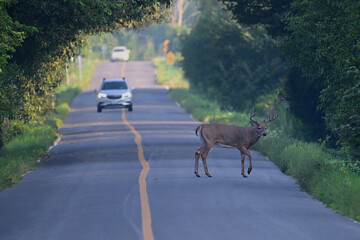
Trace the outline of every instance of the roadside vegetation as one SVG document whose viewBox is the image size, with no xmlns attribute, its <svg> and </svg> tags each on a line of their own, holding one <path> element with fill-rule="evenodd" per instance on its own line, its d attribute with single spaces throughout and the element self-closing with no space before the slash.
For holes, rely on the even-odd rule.
<svg viewBox="0 0 360 240">
<path fill-rule="evenodd" d="M 67 116 L 71 103 L 78 93 L 85 89 L 91 83 L 93 72 L 99 60 L 97 52 L 87 56 L 83 64 L 82 71 L 83 78 L 80 82 L 79 73 L 76 62 L 71 63 L 69 69 L 69 87 L 65 79 L 55 93 L 54 104 L 54 108 L 45 115 L 27 122 L 19 120 L 13 120 L 9 122 L 3 138 L 5 144 L 0 153 L 0 190 L 4 189 L 21 180 L 22 175 L 33 169 L 37 164 L 39 158 L 46 157 L 46 153 L 49 148 L 59 136 L 58 129 L 63 126 L 63 123 Z"/>
<path fill-rule="evenodd" d="M 169 95 L 175 100 L 189 113 L 197 120 L 210 123 L 221 123 L 243 125 L 248 123 L 248 115 L 243 113 L 228 111 L 222 111 L 216 102 L 208 100 L 207 98 L 189 89 L 189 82 L 185 79 L 183 71 L 179 66 L 175 66 L 169 67 L 166 63 L 164 57 L 157 57 L 152 61 L 157 70 L 157 82 L 161 84 L 169 87 Z"/>
<path fill-rule="evenodd" d="M 69 109 L 69 105 L 77 94 L 88 85 L 95 65 L 95 55 L 90 52 L 100 52 L 107 41 L 96 37 L 89 38 L 89 35 L 101 34 L 127 29 L 143 27 L 163 20 L 170 6 L 171 1 L 167 0 L 153 1 L 132 1 L 128 0 L 115 2 L 110 0 L 98 1 L 60 1 L 56 2 L 40 0 L 36 1 L 24 1 L 10 0 L 0 2 L 0 129 L 0 190 L 9 186 L 20 179 L 22 175 L 34 167 L 38 158 L 44 155 L 58 135 L 57 130 L 61 127 Z M 83 57 L 81 77 L 78 64 L 70 60 L 79 56 Z M 66 79 L 66 66 L 70 61 L 69 84 Z"/>
<path fill-rule="evenodd" d="M 308 142 L 295 138 L 290 135 L 294 125 L 298 121 L 287 111 L 288 103 L 284 102 L 275 106 L 280 118 L 268 125 L 267 136 L 262 138 L 252 147 L 266 156 L 272 161 L 285 173 L 294 177 L 302 189 L 321 201 L 327 206 L 339 213 L 354 219 L 360 222 L 360 168 L 356 163 L 350 164 L 349 159 L 340 152 L 327 148 L 325 142 Z M 161 84 L 170 86 L 169 95 L 176 101 L 190 114 L 197 120 L 209 123 L 224 123 L 250 127 L 249 117 L 249 113 L 225 110 L 222 110 L 219 104 L 205 96 L 198 93 L 188 87 L 188 83 L 180 66 L 172 66 L 171 70 L 162 56 L 154 59 L 153 63 L 157 70 L 157 81 Z M 258 102 L 257 105 L 263 106 L 269 103 L 269 97 L 263 97 L 264 102 Z"/>
</svg>

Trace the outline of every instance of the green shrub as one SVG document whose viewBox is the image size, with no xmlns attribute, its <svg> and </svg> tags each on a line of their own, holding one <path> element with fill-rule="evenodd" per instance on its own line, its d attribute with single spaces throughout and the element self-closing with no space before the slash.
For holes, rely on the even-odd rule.
<svg viewBox="0 0 360 240">
<path fill-rule="evenodd" d="M 314 176 L 318 174 L 326 168 L 329 167 L 329 160 L 331 159 L 331 155 L 327 154 L 319 145 L 311 143 L 306 143 L 298 141 L 293 144 L 287 147 L 283 150 L 282 157 L 283 161 L 286 159 L 288 162 L 288 168 L 286 172 L 296 178 L 300 186 L 307 191 L 311 188 L 311 184 Z"/>
<path fill-rule="evenodd" d="M 35 167 L 37 159 L 42 156 L 53 143 L 54 139 L 58 136 L 57 130 L 62 126 L 65 119 L 70 108 L 69 106 L 78 93 L 89 85 L 91 81 L 93 71 L 98 61 L 86 61 L 83 69 L 84 73 L 84 80 L 79 82 L 75 76 L 73 81 L 69 82 L 73 85 L 69 87 L 62 84 L 56 91 L 56 106 L 55 111 L 51 111 L 45 116 L 36 116 L 36 120 L 26 123 L 26 124 L 20 121 L 11 121 L 6 136 L 7 142 L 4 147 L 0 152 L 0 190 L 10 186 L 18 181 L 22 179 L 22 175 Z"/>
<path fill-rule="evenodd" d="M 220 8 L 213 8 L 203 12 L 194 26 L 190 34 L 184 36 L 182 43 L 182 54 L 184 58 L 182 66 L 192 88 L 212 100 L 216 100 L 221 109 L 242 111 L 247 112 L 252 108 L 259 97 L 272 91 L 281 86 L 281 80 L 284 75 L 287 67 L 281 60 L 279 51 L 276 47 L 276 42 L 269 37 L 262 27 L 256 28 L 240 25 L 232 20 L 232 15 Z"/>
<path fill-rule="evenodd" d="M 29 130 L 29 125 L 25 124 L 23 121 L 19 120 L 12 120 L 11 122 L 10 120 L 9 126 L 5 131 L 3 137 L 3 141 L 6 143 L 10 142 L 11 140 L 12 139 L 17 136 L 20 135 L 28 130 Z"/>
<path fill-rule="evenodd" d="M 166 64 L 166 62 L 165 58 L 161 57 L 157 57 L 152 61 L 155 67 L 158 69 L 157 74 L 157 82 L 163 85 L 167 85 L 168 87 L 172 88 L 188 89 L 189 85 L 188 81 L 184 79 L 182 69 L 176 66 L 170 66 Z M 179 59 L 178 55 L 175 60 Z"/>
<path fill-rule="evenodd" d="M 266 137 L 262 137 L 252 148 L 256 150 L 267 156 L 279 167 L 282 172 L 286 172 L 288 168 L 289 163 L 289 159 L 287 158 L 283 158 L 282 155 L 283 151 L 295 141 L 295 140 L 284 135 L 278 136 L 278 134 L 280 134 L 275 131 L 271 131 L 267 130 L 268 135 Z"/>
<path fill-rule="evenodd" d="M 63 86 L 59 88 L 59 89 L 56 93 L 57 104 L 60 105 L 63 103 L 67 103 L 70 104 L 77 95 L 77 94 L 81 92 L 81 88 L 77 86 L 71 86 L 69 87 Z"/>
<path fill-rule="evenodd" d="M 65 119 L 67 115 L 70 110 L 70 107 L 68 103 L 64 103 L 60 104 L 60 105 L 56 107 L 56 112 L 58 116 L 62 119 Z"/>
<path fill-rule="evenodd" d="M 34 167 L 35 167 L 37 158 L 42 155 L 47 151 L 48 147 L 52 145 L 54 140 L 56 136 L 56 132 L 54 132 L 53 128 L 47 125 L 39 125 L 24 133 L 13 138 L 5 147 L 1 153 L 0 162 L 0 189 L 10 186 L 21 179 L 21 174 L 25 173 Z"/>
<path fill-rule="evenodd" d="M 315 187 L 310 191 L 314 196 L 327 205 L 341 214 L 348 216 L 355 219 L 355 220 L 360 221 L 360 178 L 356 173 L 350 172 L 343 168 L 337 168 L 332 171 L 326 173 L 326 176 L 320 178 Z"/>
</svg>

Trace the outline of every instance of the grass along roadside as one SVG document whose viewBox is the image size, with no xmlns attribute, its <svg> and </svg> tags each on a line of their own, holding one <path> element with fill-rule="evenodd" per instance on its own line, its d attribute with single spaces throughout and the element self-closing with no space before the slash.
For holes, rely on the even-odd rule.
<svg viewBox="0 0 360 240">
<path fill-rule="evenodd" d="M 265 155 L 278 166 L 285 173 L 294 177 L 297 181 L 301 188 L 317 199 L 321 201 L 327 206 L 339 213 L 354 219 L 360 222 L 360 179 L 359 172 L 356 166 L 351 166 L 348 160 L 340 156 L 335 152 L 327 149 L 316 143 L 308 143 L 284 136 L 270 136 L 262 139 L 255 146 L 255 150 L 259 151 Z"/>
<path fill-rule="evenodd" d="M 7 132 L 8 140 L 0 153 L 0 191 L 21 180 L 23 175 L 34 168 L 37 164 L 38 159 L 45 156 L 48 149 L 54 144 L 54 140 L 59 137 L 58 130 L 62 125 L 67 116 L 72 101 L 81 90 L 86 88 L 91 83 L 92 77 L 95 67 L 99 61 L 94 53 L 90 58 L 85 60 L 82 69 L 82 81 L 79 80 L 79 69 L 76 68 L 75 63 L 71 64 L 69 79 L 71 85 L 67 86 L 66 81 L 60 86 L 56 92 L 56 100 L 55 109 L 44 118 L 39 118 L 28 123 L 18 122 L 10 122 L 10 126 Z"/>
<path fill-rule="evenodd" d="M 278 108 L 279 118 L 276 124 L 270 126 L 272 130 L 268 130 L 268 135 L 257 142 L 253 148 L 265 155 L 272 161 L 285 173 L 294 177 L 302 189 L 321 201 L 327 206 L 339 213 L 354 219 L 360 222 L 360 169 L 347 158 L 325 148 L 321 144 L 315 143 L 308 143 L 297 140 L 285 134 L 287 128 L 291 128 L 291 122 L 286 117 L 286 110 Z M 232 124 L 242 126 L 249 126 L 248 113 L 242 113 L 225 111 L 221 111 L 217 104 L 191 91 L 188 82 L 183 76 L 181 68 L 174 66 L 169 70 L 164 58 L 157 58 L 152 61 L 157 70 L 157 81 L 161 84 L 170 86 L 169 94 L 171 98 L 175 100 L 190 114 L 197 120 L 209 123 L 221 123 Z"/>
</svg>

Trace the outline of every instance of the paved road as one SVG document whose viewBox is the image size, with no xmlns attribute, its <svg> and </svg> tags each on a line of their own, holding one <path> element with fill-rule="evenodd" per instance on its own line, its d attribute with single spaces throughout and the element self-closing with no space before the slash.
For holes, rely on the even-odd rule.
<svg viewBox="0 0 360 240">
<path fill-rule="evenodd" d="M 125 67 L 125 75 L 129 84 L 134 87 L 134 112 L 123 112 L 119 110 L 105 110 L 101 113 L 96 112 L 94 91 L 100 84 L 102 77 L 115 77 L 121 75 L 122 63 L 105 63 L 98 66 L 91 87 L 75 99 L 65 125 L 61 130 L 63 136 L 61 142 L 50 150 L 51 159 L 44 159 L 39 167 L 25 176 L 23 180 L 11 188 L 0 192 L 0 239 L 8 240 L 71 239 L 152 239 L 163 240 L 204 239 L 208 240 L 259 239 L 360 239 L 360 224 L 336 214 L 300 190 L 292 178 L 282 174 L 277 167 L 258 153 L 253 153 L 253 171 L 247 179 L 242 178 L 240 156 L 237 150 L 216 148 L 208 156 L 208 166 L 213 178 L 206 178 L 200 163 L 201 179 L 194 176 L 194 152 L 200 143 L 193 131 L 198 124 L 169 98 L 166 89 L 155 84 L 154 70 L 149 62 L 128 62 Z M 141 179 L 140 173 L 147 178 Z"/>
</svg>

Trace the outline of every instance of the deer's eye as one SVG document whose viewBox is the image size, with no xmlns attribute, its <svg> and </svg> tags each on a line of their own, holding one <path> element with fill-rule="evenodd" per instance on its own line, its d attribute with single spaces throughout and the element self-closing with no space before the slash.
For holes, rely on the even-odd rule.
<svg viewBox="0 0 360 240">
<path fill-rule="evenodd" d="M 261 130 L 261 127 L 258 127 L 259 130 Z"/>
</svg>

